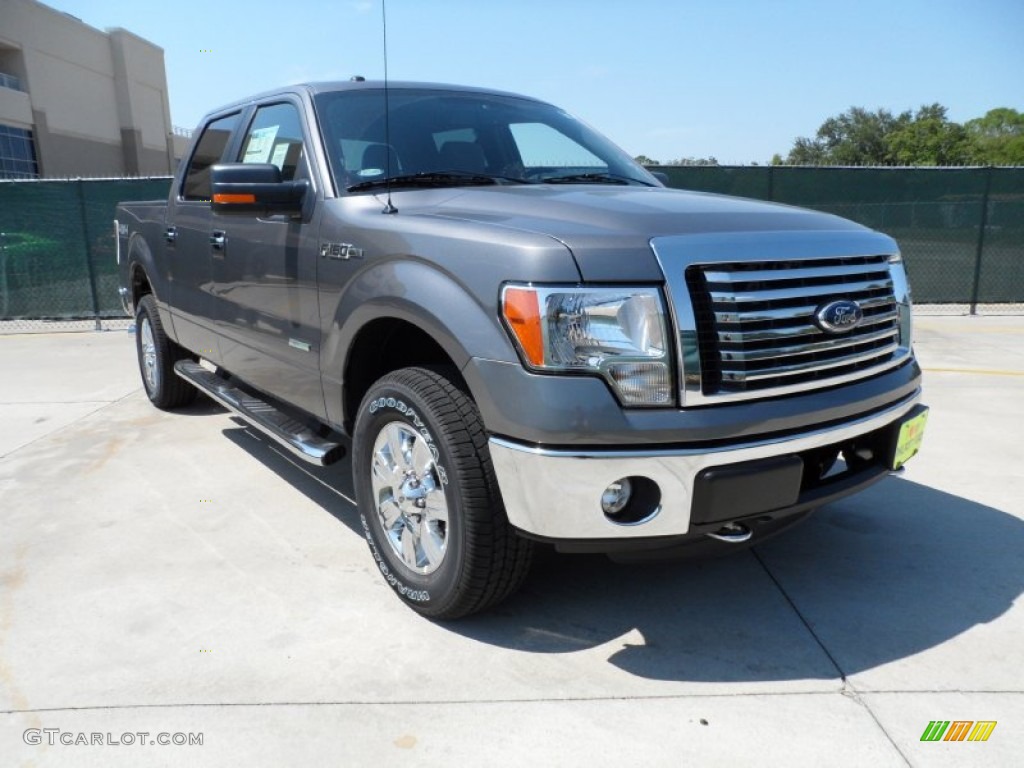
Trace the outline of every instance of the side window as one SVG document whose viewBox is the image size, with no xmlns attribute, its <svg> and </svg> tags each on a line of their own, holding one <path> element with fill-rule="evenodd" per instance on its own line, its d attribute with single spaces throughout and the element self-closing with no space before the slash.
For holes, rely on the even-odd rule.
<svg viewBox="0 0 1024 768">
<path fill-rule="evenodd" d="M 303 166 L 303 137 L 300 118 L 296 107 L 288 102 L 261 107 L 258 109 L 243 142 L 239 159 L 243 163 L 269 163 L 275 165 L 281 172 L 282 180 L 289 181 L 306 175 Z"/>
<path fill-rule="evenodd" d="M 239 120 L 239 113 L 214 120 L 206 127 L 192 156 L 184 179 L 182 195 L 185 200 L 208 200 L 212 197 L 209 173 L 210 166 L 221 161 L 231 135 Z"/>
</svg>

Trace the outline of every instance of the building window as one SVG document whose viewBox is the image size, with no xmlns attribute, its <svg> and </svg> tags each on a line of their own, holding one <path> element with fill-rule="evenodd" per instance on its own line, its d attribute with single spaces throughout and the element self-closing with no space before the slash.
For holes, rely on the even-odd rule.
<svg viewBox="0 0 1024 768">
<path fill-rule="evenodd" d="M 21 91 L 22 90 L 19 78 L 13 75 L 2 72 L 0 72 L 0 87 Z"/>
<path fill-rule="evenodd" d="M 0 124 L 0 178 L 38 178 L 39 173 L 33 138 L 32 131 Z"/>
</svg>

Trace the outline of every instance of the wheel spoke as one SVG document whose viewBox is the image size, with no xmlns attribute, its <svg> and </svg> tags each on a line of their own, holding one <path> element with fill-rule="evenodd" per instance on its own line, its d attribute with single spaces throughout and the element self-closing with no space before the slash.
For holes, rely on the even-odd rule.
<svg viewBox="0 0 1024 768">
<path fill-rule="evenodd" d="M 417 536 L 413 532 L 410 526 L 406 525 L 401 534 L 401 556 L 408 566 L 415 569 L 420 567 L 417 554 L 418 546 Z"/>
<path fill-rule="evenodd" d="M 386 531 L 392 531 L 399 525 L 402 517 L 402 512 L 400 507 L 392 496 L 379 503 L 378 508 L 381 519 Z"/>
<path fill-rule="evenodd" d="M 394 482 L 395 468 L 389 463 L 388 458 L 385 454 L 386 447 L 374 452 L 371 469 L 373 484 L 375 495 L 379 495 L 379 491 L 385 488 L 394 488 Z"/>
<path fill-rule="evenodd" d="M 426 441 L 417 435 L 411 453 L 412 466 L 419 477 L 433 471 L 434 460 L 433 455 Z"/>
<path fill-rule="evenodd" d="M 445 552 L 445 536 L 437 530 L 431 525 L 427 525 L 425 521 L 421 529 L 420 543 L 427 565 L 434 567 L 440 564 Z"/>
<path fill-rule="evenodd" d="M 393 423 L 387 427 L 387 445 L 396 469 L 404 471 L 411 468 L 409 458 L 406 453 L 408 435 L 399 423 Z"/>
<path fill-rule="evenodd" d="M 443 490 L 439 488 L 428 493 L 425 499 L 424 520 L 434 522 L 441 522 L 446 525 L 448 521 L 448 509 Z"/>
</svg>

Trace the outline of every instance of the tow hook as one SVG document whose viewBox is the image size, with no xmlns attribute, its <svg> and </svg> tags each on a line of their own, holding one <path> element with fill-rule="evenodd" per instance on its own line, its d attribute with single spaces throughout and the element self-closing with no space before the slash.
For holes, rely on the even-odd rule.
<svg viewBox="0 0 1024 768">
<path fill-rule="evenodd" d="M 747 526 L 736 523 L 729 523 L 712 533 L 706 533 L 708 537 L 729 543 L 741 543 L 750 539 L 752 535 L 752 531 Z"/>
</svg>

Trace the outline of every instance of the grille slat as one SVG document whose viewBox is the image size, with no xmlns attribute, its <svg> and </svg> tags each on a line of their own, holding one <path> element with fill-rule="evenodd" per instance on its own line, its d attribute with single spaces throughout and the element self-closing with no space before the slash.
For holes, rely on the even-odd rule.
<svg viewBox="0 0 1024 768">
<path fill-rule="evenodd" d="M 888 354 L 896 351 L 898 345 L 894 342 L 881 348 L 857 355 L 851 356 L 825 362 L 814 361 L 784 366 L 776 366 L 763 372 L 752 373 L 744 371 L 723 371 L 723 378 L 733 380 L 755 381 L 775 377 L 799 374 L 809 371 L 825 370 L 873 359 L 881 352 Z"/>
<path fill-rule="evenodd" d="M 835 266 L 800 268 L 794 268 L 786 271 L 785 278 L 789 280 L 804 280 L 814 278 L 829 278 L 851 276 L 863 277 L 866 271 L 863 265 Z M 708 283 L 729 283 L 750 282 L 781 279 L 778 270 L 749 270 L 736 273 L 709 269 L 704 272 L 705 278 Z M 877 273 L 883 277 L 887 276 L 885 269 L 875 269 Z"/>
<path fill-rule="evenodd" d="M 784 342 L 806 336 L 824 336 L 820 329 L 808 323 L 794 326 L 750 331 L 726 330 L 719 330 L 717 334 L 720 343 L 733 343 L 740 342 L 750 344 L 757 342 L 772 341 Z M 873 315 L 866 315 L 861 324 L 862 328 L 885 323 L 891 325 L 898 317 L 897 312 L 887 311 L 881 314 Z M 813 313 L 806 313 L 809 318 Z M 862 308 L 866 305 L 861 303 Z"/>
<path fill-rule="evenodd" d="M 804 305 L 797 307 L 788 307 L 781 309 L 775 309 L 752 311 L 744 311 L 742 319 L 735 310 L 714 312 L 714 321 L 720 324 L 728 324 L 742 322 L 757 322 L 791 320 L 801 318 L 807 319 L 812 318 L 819 304 Z M 891 296 L 862 299 L 857 301 L 865 311 L 871 308 L 892 306 L 893 300 Z"/>
<path fill-rule="evenodd" d="M 859 346 L 887 338 L 893 338 L 897 333 L 895 329 L 889 328 L 869 335 L 863 335 L 852 337 L 828 337 L 824 340 L 809 343 L 752 350 L 728 347 L 722 350 L 723 368 L 730 367 L 729 363 L 736 362 L 763 360 L 812 354 L 820 351 L 842 349 L 854 346 Z M 820 338 L 827 334 L 819 333 Z"/>
<path fill-rule="evenodd" d="M 815 296 L 830 296 L 837 294 L 871 292 L 886 290 L 892 295 L 892 282 L 888 278 L 854 283 L 838 283 L 790 288 L 780 288 L 769 285 L 758 289 L 747 289 L 736 292 L 710 291 L 710 300 L 716 304 L 738 304 L 746 302 L 754 302 L 775 301 L 789 299 L 803 299 Z M 764 284 L 770 281 L 760 281 Z"/>
<path fill-rule="evenodd" d="M 828 386 L 830 380 L 888 364 L 899 351 L 899 317 L 886 255 L 862 257 L 846 257 L 691 264 L 685 274 L 693 305 L 701 364 L 701 389 L 704 395 L 725 397 L 754 392 L 768 396 L 784 392 L 795 384 Z M 859 326 L 846 333 L 830 334 L 820 327 L 815 316 L 822 306 L 839 299 L 856 301 L 865 315 Z"/>
</svg>

